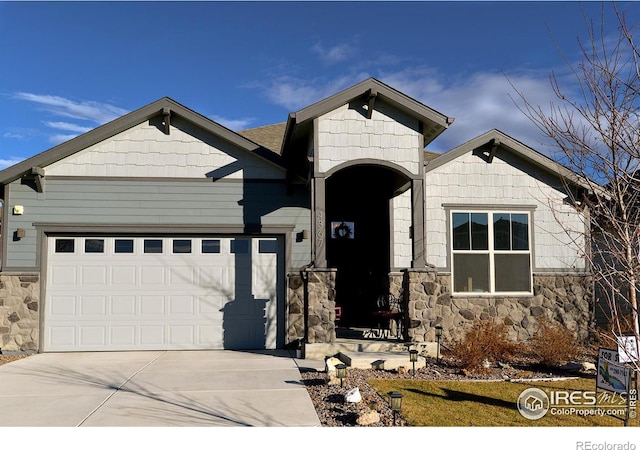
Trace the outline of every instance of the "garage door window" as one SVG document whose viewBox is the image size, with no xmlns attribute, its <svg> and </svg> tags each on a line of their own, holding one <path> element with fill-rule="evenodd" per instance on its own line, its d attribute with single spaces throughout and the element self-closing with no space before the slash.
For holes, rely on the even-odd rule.
<svg viewBox="0 0 640 450">
<path fill-rule="evenodd" d="M 144 241 L 144 253 L 162 253 L 163 249 L 163 243 L 161 239 L 147 239 L 145 240 Z"/>
<path fill-rule="evenodd" d="M 58 253 L 74 253 L 75 249 L 75 243 L 74 239 L 56 239 L 55 244 L 55 252 Z"/>
<path fill-rule="evenodd" d="M 221 249 L 220 242 L 220 240 L 203 239 L 202 242 L 202 252 L 203 254 L 207 254 L 220 253 Z"/>
<path fill-rule="evenodd" d="M 175 239 L 177 240 L 173 240 L 173 253 L 176 254 L 190 254 L 192 251 L 191 240 L 181 240 Z"/>
<path fill-rule="evenodd" d="M 130 254 L 134 252 L 134 243 L 132 239 L 116 239 L 114 245 L 114 249 L 115 253 L 126 253 Z"/>
<path fill-rule="evenodd" d="M 104 240 L 102 239 L 86 239 L 85 242 L 85 253 L 104 253 Z"/>
</svg>

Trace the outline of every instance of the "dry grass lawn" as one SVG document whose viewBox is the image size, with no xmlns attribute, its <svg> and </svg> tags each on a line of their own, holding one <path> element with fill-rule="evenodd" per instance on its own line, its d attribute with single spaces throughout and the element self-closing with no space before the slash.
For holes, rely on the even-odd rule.
<svg viewBox="0 0 640 450">
<path fill-rule="evenodd" d="M 623 420 L 606 416 L 569 414 L 563 415 L 548 413 L 539 420 L 530 420 L 522 416 L 517 409 L 517 397 L 526 389 L 532 387 L 540 388 L 548 394 L 552 390 L 595 391 L 595 378 L 581 378 L 562 381 L 504 382 L 500 381 L 492 382 L 408 380 L 371 379 L 367 381 L 385 398 L 390 391 L 398 391 L 403 394 L 402 413 L 411 426 L 423 426 L 444 427 L 448 426 L 501 427 L 529 427 L 534 426 L 557 427 L 606 427 L 623 426 Z M 630 425 L 639 426 L 638 418 L 631 420 Z M 579 409 L 594 411 L 594 406 Z"/>
</svg>

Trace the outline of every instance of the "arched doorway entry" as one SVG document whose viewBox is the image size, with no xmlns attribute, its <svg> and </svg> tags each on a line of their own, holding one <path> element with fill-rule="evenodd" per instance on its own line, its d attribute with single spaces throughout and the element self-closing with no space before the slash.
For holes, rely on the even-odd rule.
<svg viewBox="0 0 640 450">
<path fill-rule="evenodd" d="M 373 325 L 372 313 L 377 307 L 376 303 L 379 297 L 388 293 L 389 273 L 391 269 L 392 253 L 392 199 L 408 189 L 411 185 L 411 181 L 406 175 L 387 167 L 375 165 L 354 165 L 337 171 L 326 179 L 326 238 L 327 267 L 337 268 L 336 283 L 336 304 L 342 308 L 342 317 L 339 325 L 345 327 L 369 327 Z"/>
</svg>

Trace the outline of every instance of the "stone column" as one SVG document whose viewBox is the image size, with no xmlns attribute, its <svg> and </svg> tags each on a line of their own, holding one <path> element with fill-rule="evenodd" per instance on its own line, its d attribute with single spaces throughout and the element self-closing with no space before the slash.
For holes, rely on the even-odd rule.
<svg viewBox="0 0 640 450">
<path fill-rule="evenodd" d="M 314 268 L 308 269 L 302 275 L 306 277 L 307 325 L 306 342 L 311 343 L 332 343 L 336 341 L 335 320 L 335 284 L 337 269 Z"/>
<path fill-rule="evenodd" d="M 0 274 L 0 349 L 4 352 L 32 352 L 39 350 L 39 308 L 40 302 L 39 298 L 40 290 L 39 274 L 35 273 L 27 274 Z"/>
<path fill-rule="evenodd" d="M 435 307 L 438 297 L 439 288 L 437 278 L 437 274 L 433 269 L 427 268 L 414 268 L 410 269 L 406 269 L 403 274 L 403 287 L 405 307 L 405 320 L 404 324 L 405 334 L 404 339 L 413 342 L 424 342 L 430 340 L 434 334 L 433 327 L 441 323 L 443 317 L 437 317 Z"/>
</svg>

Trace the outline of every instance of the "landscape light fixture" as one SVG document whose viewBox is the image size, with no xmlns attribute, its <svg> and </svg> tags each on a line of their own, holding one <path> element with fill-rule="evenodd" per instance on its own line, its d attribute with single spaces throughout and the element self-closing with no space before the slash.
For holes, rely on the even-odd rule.
<svg viewBox="0 0 640 450">
<path fill-rule="evenodd" d="M 412 350 L 409 350 L 410 361 L 413 364 L 412 375 L 415 376 L 415 370 L 416 372 L 415 365 L 418 359 L 418 350 L 414 349 L 410 349 Z"/>
<path fill-rule="evenodd" d="M 393 412 L 393 425 L 396 426 L 396 417 L 397 413 L 401 411 L 402 400 L 403 396 L 400 392 L 393 391 L 388 393 L 391 408 Z"/>
<path fill-rule="evenodd" d="M 440 346 L 440 342 L 442 334 L 443 329 L 442 326 L 438 325 L 439 326 L 435 326 L 435 335 L 437 339 L 437 361 L 439 364 Z"/>
<path fill-rule="evenodd" d="M 340 380 L 340 384 L 342 388 L 343 386 L 343 379 L 346 378 L 347 366 L 344 364 L 337 364 L 336 367 L 336 375 Z"/>
</svg>

